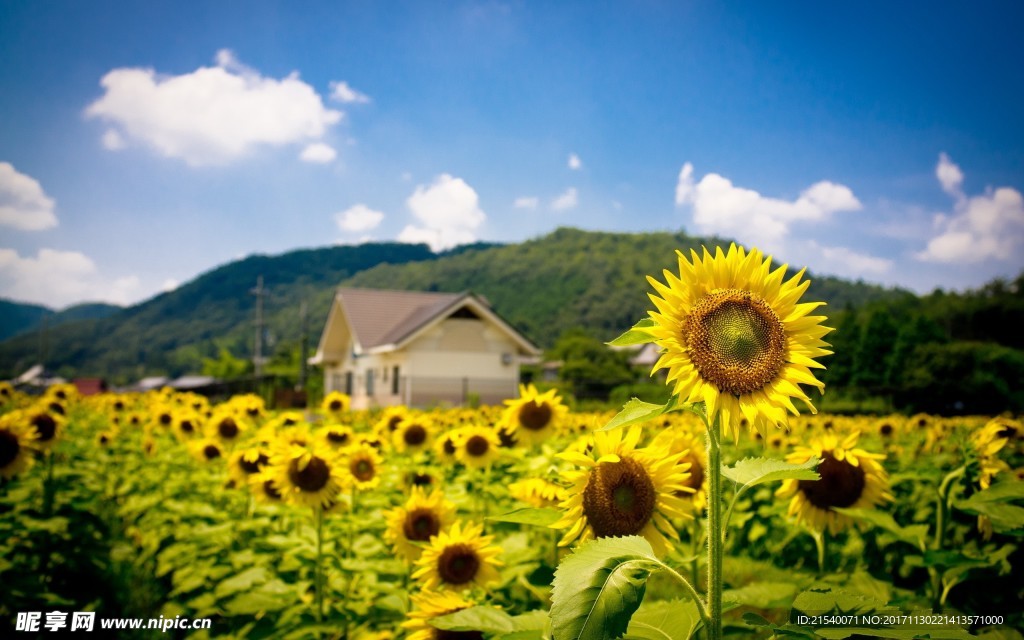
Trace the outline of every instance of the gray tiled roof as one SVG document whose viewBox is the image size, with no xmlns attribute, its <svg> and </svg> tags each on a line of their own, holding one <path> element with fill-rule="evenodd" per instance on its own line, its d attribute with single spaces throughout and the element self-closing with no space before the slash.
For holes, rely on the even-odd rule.
<svg viewBox="0 0 1024 640">
<path fill-rule="evenodd" d="M 444 293 L 340 288 L 338 295 L 349 323 L 362 349 L 369 349 L 382 345 L 397 343 L 417 329 L 447 309 L 457 301 L 469 295 L 465 293 Z"/>
</svg>

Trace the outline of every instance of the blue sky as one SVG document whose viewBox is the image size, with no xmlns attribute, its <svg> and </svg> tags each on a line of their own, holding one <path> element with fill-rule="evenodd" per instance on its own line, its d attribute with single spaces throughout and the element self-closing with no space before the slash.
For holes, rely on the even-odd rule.
<svg viewBox="0 0 1024 640">
<path fill-rule="evenodd" d="M 900 3 L 842 6 L 831 3 L 541 3 L 495 2 L 322 3 L 0 2 L 0 14 L 0 296 L 59 307 L 86 300 L 135 303 L 240 256 L 372 239 L 426 241 L 437 249 L 472 240 L 521 241 L 566 225 L 614 231 L 679 230 L 732 237 L 813 271 L 926 290 L 974 287 L 996 276 L 1014 276 L 1024 268 L 1024 118 L 1019 117 L 1024 91 L 1024 4 Z"/>
</svg>

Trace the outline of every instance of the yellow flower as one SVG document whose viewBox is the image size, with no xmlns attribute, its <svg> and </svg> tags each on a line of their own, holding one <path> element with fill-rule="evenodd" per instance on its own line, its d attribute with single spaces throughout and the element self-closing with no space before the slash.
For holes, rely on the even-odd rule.
<svg viewBox="0 0 1024 640">
<path fill-rule="evenodd" d="M 412 563 L 420 557 L 423 545 L 451 524 L 455 516 L 455 509 L 453 504 L 445 499 L 441 491 L 436 489 L 428 496 L 422 487 L 413 487 L 409 498 L 403 506 L 392 509 L 385 514 L 387 525 L 384 536 L 386 541 L 391 544 L 396 554 L 399 554 Z"/>
<path fill-rule="evenodd" d="M 380 467 L 382 463 L 381 457 L 373 447 L 365 443 L 361 443 L 348 450 L 343 462 L 348 471 L 349 482 L 355 489 L 363 491 L 375 488 L 380 482 Z"/>
<path fill-rule="evenodd" d="M 351 398 L 346 394 L 339 391 L 332 391 L 325 396 L 322 402 L 321 407 L 322 411 L 327 415 L 336 418 L 348 412 L 351 406 Z"/>
<path fill-rule="evenodd" d="M 556 507 L 562 498 L 562 491 L 561 487 L 541 478 L 525 478 L 509 485 L 508 489 L 511 496 L 516 499 L 537 508 L 550 507 Z"/>
<path fill-rule="evenodd" d="M 562 404 L 555 388 L 540 394 L 535 386 L 531 384 L 519 386 L 520 398 L 504 401 L 507 406 L 502 418 L 502 424 L 505 428 L 505 433 L 516 438 L 518 442 L 533 445 L 543 442 L 559 431 L 562 422 L 569 409 Z"/>
<path fill-rule="evenodd" d="M 429 449 L 433 436 L 434 426 L 426 415 L 421 414 L 414 416 L 409 416 L 399 422 L 396 429 L 391 436 L 393 445 L 396 451 L 403 453 L 415 453 Z"/>
<path fill-rule="evenodd" d="M 268 471 L 284 500 L 292 504 L 325 507 L 332 503 L 345 484 L 339 464 L 328 451 L 315 447 L 304 447 L 294 444 L 282 443 L 271 456 Z"/>
<path fill-rule="evenodd" d="M 413 579 L 421 581 L 424 589 L 466 590 L 475 586 L 484 586 L 499 579 L 497 568 L 503 564 L 497 557 L 503 552 L 500 548 L 492 545 L 493 536 L 484 536 L 482 525 L 456 523 L 450 529 L 433 537 L 416 563 L 417 570 L 411 575 Z"/>
<path fill-rule="evenodd" d="M 449 591 L 436 592 L 432 591 L 423 591 L 410 597 L 412 604 L 412 610 L 408 615 L 408 620 L 401 625 L 408 633 L 407 640 L 439 640 L 446 638 L 463 637 L 467 640 L 478 637 L 483 635 L 470 631 L 468 635 L 459 635 L 455 632 L 442 631 L 430 625 L 430 620 L 474 606 L 475 602 L 466 599 L 456 593 Z"/>
<path fill-rule="evenodd" d="M 720 416 L 724 430 L 738 438 L 740 420 L 745 417 L 751 428 L 764 434 L 768 425 L 784 427 L 787 421 L 786 409 L 795 415 L 800 414 L 792 400 L 797 398 L 816 411 L 800 384 L 825 388 L 810 370 L 824 367 L 814 359 L 831 353 L 822 338 L 833 329 L 821 325 L 826 317 L 808 315 L 823 303 L 798 303 L 810 281 L 801 282 L 804 270 L 784 282 L 786 264 L 772 271 L 771 261 L 754 248 L 749 253 L 733 244 L 725 254 L 718 246 L 713 256 L 705 247 L 702 257 L 691 250 L 691 261 L 678 251 L 679 276 L 665 270 L 666 285 L 651 277 L 647 277 L 658 295 L 649 295 L 657 310 L 648 312 L 655 324 L 646 330 L 663 351 L 652 372 L 667 368 L 667 381 L 682 402 L 704 402 L 709 420 Z"/>
<path fill-rule="evenodd" d="M 681 453 L 671 454 L 663 443 L 640 449 L 636 448 L 642 432 L 638 425 L 630 428 L 594 432 L 594 447 L 590 456 L 575 452 L 564 452 L 558 456 L 584 469 L 563 472 L 562 477 L 572 484 L 565 492 L 561 505 L 566 514 L 551 527 L 568 530 L 558 544 L 563 547 L 577 540 L 581 543 L 593 538 L 641 535 L 650 543 L 656 554 L 663 555 L 679 536 L 668 518 L 688 516 L 686 502 L 677 496 L 677 492 L 693 492 L 687 485 L 689 474 Z"/>
<path fill-rule="evenodd" d="M 481 426 L 470 426 L 459 429 L 454 436 L 456 451 L 455 455 L 458 460 L 468 467 L 481 468 L 490 467 L 499 456 L 500 441 L 494 429 Z"/>
<path fill-rule="evenodd" d="M 853 523 L 852 519 L 833 510 L 833 508 L 871 509 L 891 499 L 887 474 L 879 462 L 885 458 L 885 454 L 873 454 L 856 447 L 860 432 L 854 432 L 841 440 L 838 435 L 831 433 L 812 439 L 808 446 L 801 446 L 786 457 L 787 462 L 800 464 L 816 456 L 823 461 L 817 468 L 820 480 L 785 480 L 776 493 L 779 498 L 791 497 L 788 514 L 815 531 L 827 530 L 834 534 L 848 527 Z"/>
<path fill-rule="evenodd" d="M 23 472 L 30 467 L 33 461 L 31 453 L 37 434 L 22 417 L 19 411 L 0 415 L 0 477 L 9 479 Z"/>
</svg>

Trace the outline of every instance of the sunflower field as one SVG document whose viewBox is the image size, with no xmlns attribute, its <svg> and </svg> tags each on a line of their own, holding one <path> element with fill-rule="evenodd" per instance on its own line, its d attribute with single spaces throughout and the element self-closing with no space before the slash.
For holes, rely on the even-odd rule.
<svg viewBox="0 0 1024 640">
<path fill-rule="evenodd" d="M 49 636 L 50 612 L 94 612 L 98 620 L 129 619 L 171 621 L 162 630 L 100 627 L 93 631 L 112 637 L 431 639 L 501 638 L 511 640 L 742 638 L 1020 638 L 1024 622 L 1021 538 L 1024 530 L 1024 426 L 1015 416 L 844 416 L 815 413 L 807 388 L 822 387 L 813 372 L 827 362 L 829 330 L 815 303 L 800 303 L 806 285 L 756 252 L 733 248 L 679 257 L 679 271 L 651 281 L 655 310 L 612 344 L 657 343 L 672 398 L 662 406 L 632 400 L 619 410 L 576 411 L 555 391 L 525 385 L 501 407 L 351 410 L 348 396 L 334 391 L 309 411 L 269 411 L 258 395 L 239 395 L 219 401 L 170 390 L 80 397 L 72 385 L 57 385 L 34 397 L 0 384 L 0 607 L 6 637 Z M 39 613 L 39 626 L 27 627 L 30 612 Z"/>
</svg>

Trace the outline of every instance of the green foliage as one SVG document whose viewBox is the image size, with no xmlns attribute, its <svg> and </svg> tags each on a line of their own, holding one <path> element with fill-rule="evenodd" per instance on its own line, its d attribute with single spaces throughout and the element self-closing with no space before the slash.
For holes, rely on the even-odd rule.
<svg viewBox="0 0 1024 640">
<path fill-rule="evenodd" d="M 789 479 L 814 481 L 821 478 L 815 470 L 821 461 L 817 457 L 800 464 L 794 464 L 775 459 L 761 458 L 746 458 L 739 461 L 730 467 L 723 467 L 722 472 L 723 476 L 737 483 L 741 492 L 763 483 Z"/>
<path fill-rule="evenodd" d="M 551 611 L 553 640 L 613 640 L 626 632 L 631 617 L 641 604 L 649 575 L 663 566 L 654 555 L 649 543 L 639 535 L 621 538 L 605 538 L 592 541 L 582 546 L 559 564 L 553 584 Z"/>
<path fill-rule="evenodd" d="M 252 368 L 252 363 L 247 360 L 235 357 L 230 350 L 222 347 L 218 352 L 217 358 L 203 358 L 202 374 L 214 377 L 223 380 L 234 380 L 250 375 Z"/>
<path fill-rule="evenodd" d="M 633 381 L 636 376 L 629 364 L 629 352 L 611 350 L 599 340 L 589 335 L 583 329 L 575 328 L 563 333 L 546 355 L 549 360 L 561 361 L 559 378 L 568 385 L 567 390 L 580 400 L 593 399 L 607 399 L 611 389 L 619 385 Z"/>
</svg>

